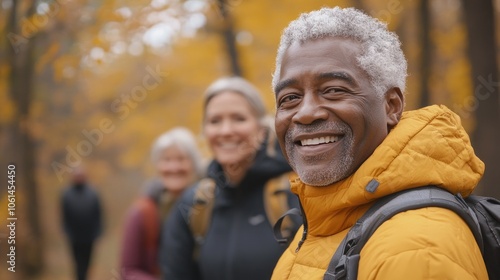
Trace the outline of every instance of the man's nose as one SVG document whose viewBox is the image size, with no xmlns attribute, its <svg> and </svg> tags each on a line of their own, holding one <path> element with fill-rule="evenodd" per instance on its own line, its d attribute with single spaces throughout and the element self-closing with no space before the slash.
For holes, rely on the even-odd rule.
<svg viewBox="0 0 500 280">
<path fill-rule="evenodd" d="M 299 106 L 298 110 L 293 117 L 291 121 L 302 124 L 310 124 L 317 120 L 326 120 L 328 117 L 328 112 L 321 105 L 321 97 L 314 93 L 306 93 L 303 98 L 302 102 Z"/>
</svg>

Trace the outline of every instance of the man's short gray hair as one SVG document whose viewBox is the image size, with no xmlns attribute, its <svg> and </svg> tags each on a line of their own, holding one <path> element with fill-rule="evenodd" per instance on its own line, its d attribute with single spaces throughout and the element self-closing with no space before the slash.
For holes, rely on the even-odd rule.
<svg viewBox="0 0 500 280">
<path fill-rule="evenodd" d="M 323 8 L 319 10 L 301 14 L 299 18 L 291 22 L 283 32 L 277 54 L 275 71 L 273 77 L 272 84 L 274 89 L 279 81 L 282 61 L 286 51 L 294 42 L 302 43 L 316 39 L 336 37 L 351 39 L 360 43 L 361 53 L 357 59 L 359 67 L 367 73 L 377 94 L 381 97 L 389 88 L 398 87 L 404 94 L 407 74 L 407 63 L 401 48 L 401 44 L 396 34 L 387 30 L 386 24 L 355 9 L 334 7 L 336 8 Z"/>
<path fill-rule="evenodd" d="M 201 155 L 198 148 L 195 138 L 191 131 L 185 128 L 181 127 L 176 127 L 160 135 L 155 141 L 152 146 L 151 151 L 151 158 L 152 162 L 156 164 L 161 157 L 161 153 L 166 149 L 172 147 L 176 147 L 186 153 L 193 164 L 196 174 L 196 178 L 201 178 L 204 174 L 204 167 Z"/>
</svg>

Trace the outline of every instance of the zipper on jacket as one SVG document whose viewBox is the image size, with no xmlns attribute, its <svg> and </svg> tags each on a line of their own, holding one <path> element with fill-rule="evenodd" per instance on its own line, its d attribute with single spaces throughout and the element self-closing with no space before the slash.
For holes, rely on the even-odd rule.
<svg viewBox="0 0 500 280">
<path fill-rule="evenodd" d="M 300 197 L 297 195 L 299 201 L 299 205 L 302 213 L 303 225 L 303 232 L 301 240 L 298 243 L 298 245 L 295 251 L 295 253 L 298 253 L 302 245 L 305 241 L 307 237 L 308 229 L 308 225 L 307 220 L 304 209 L 303 210 L 302 204 L 300 200 Z"/>
</svg>

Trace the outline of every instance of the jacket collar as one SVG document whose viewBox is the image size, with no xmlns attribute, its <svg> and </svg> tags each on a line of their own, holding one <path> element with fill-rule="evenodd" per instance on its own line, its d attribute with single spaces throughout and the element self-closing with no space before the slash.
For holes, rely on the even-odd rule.
<svg viewBox="0 0 500 280">
<path fill-rule="evenodd" d="M 418 110 L 405 112 L 399 124 L 390 132 L 386 138 L 366 161 L 348 178 L 325 187 L 314 187 L 305 184 L 296 176 L 291 179 L 292 191 L 298 195 L 306 217 L 310 235 L 325 236 L 335 234 L 352 226 L 376 199 L 398 191 L 426 185 L 436 185 L 454 193 L 458 192 L 467 197 L 473 190 L 484 172 L 484 165 L 480 159 L 476 157 L 467 134 L 461 125 L 459 117 L 444 106 L 431 106 Z"/>
</svg>

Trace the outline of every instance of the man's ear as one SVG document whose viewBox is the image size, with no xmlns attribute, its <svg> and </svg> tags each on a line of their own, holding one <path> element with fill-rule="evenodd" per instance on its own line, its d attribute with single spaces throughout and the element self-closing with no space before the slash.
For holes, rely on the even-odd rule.
<svg viewBox="0 0 500 280">
<path fill-rule="evenodd" d="M 405 103 L 404 96 L 401 91 L 399 87 L 393 87 L 388 90 L 385 95 L 386 118 L 387 122 L 388 130 L 392 129 L 395 125 L 399 123 L 403 112 Z"/>
</svg>

